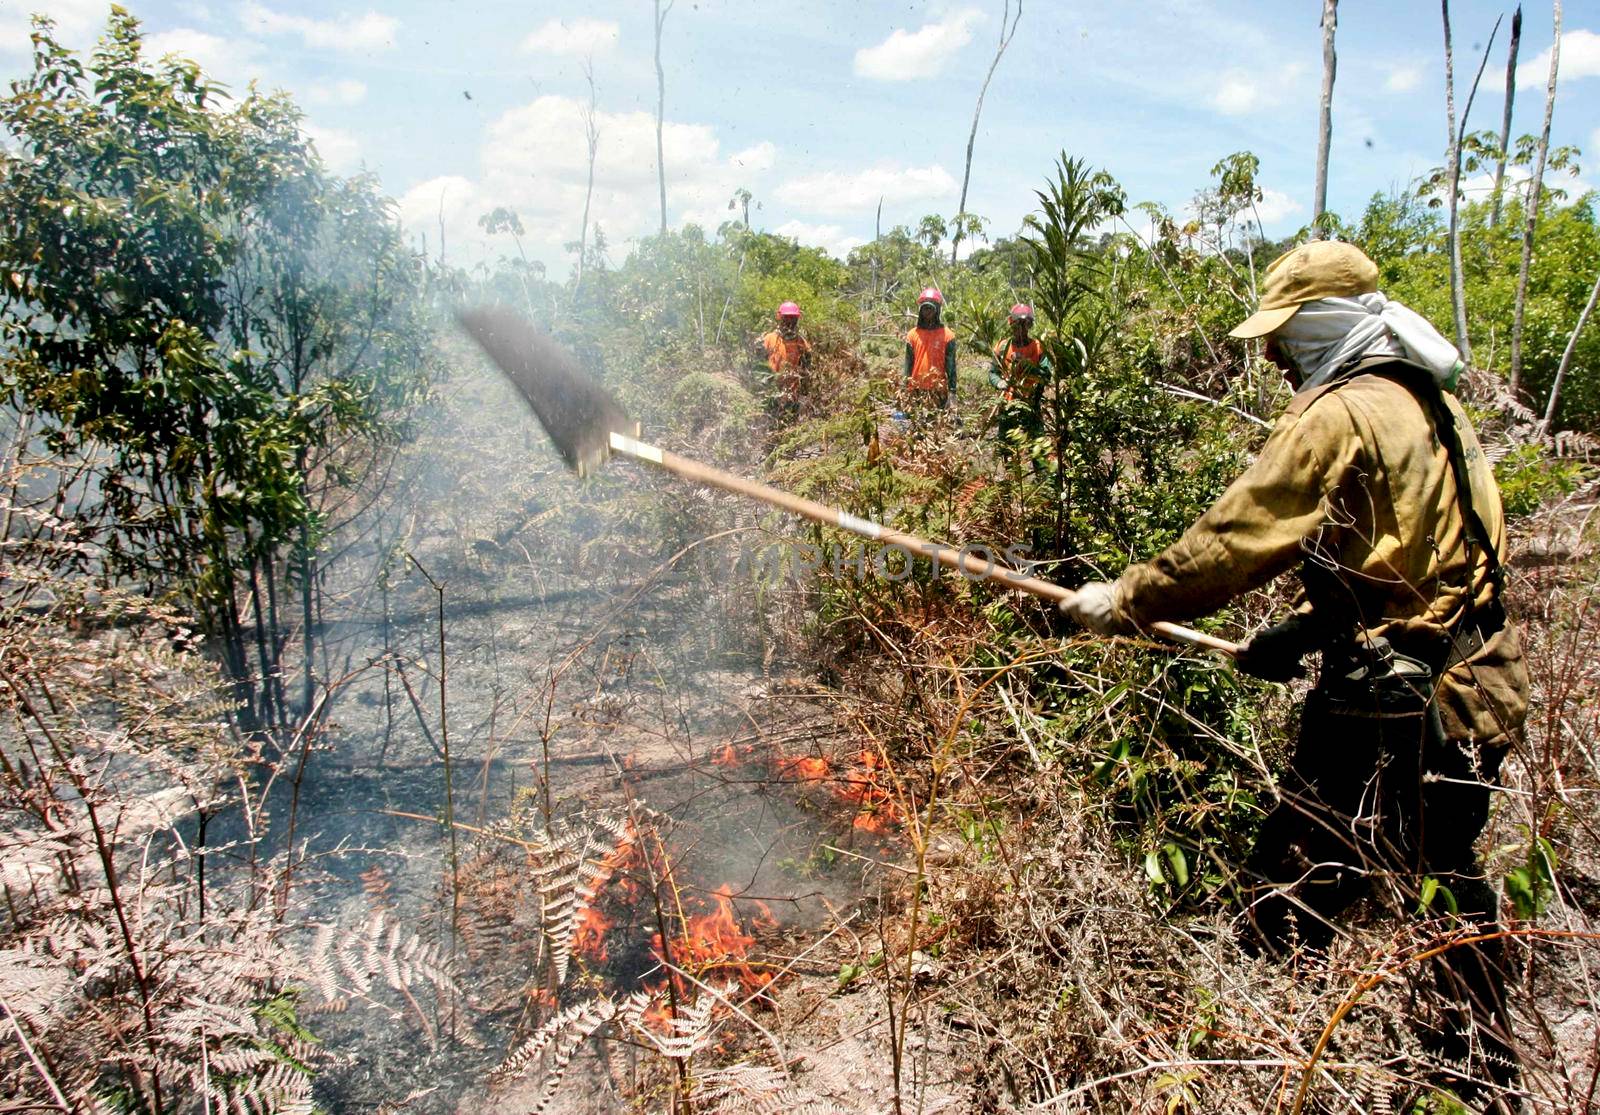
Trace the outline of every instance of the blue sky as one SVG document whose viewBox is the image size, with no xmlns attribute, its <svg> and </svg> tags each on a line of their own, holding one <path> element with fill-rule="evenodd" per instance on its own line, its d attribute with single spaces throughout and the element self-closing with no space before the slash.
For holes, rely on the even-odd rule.
<svg viewBox="0 0 1600 1115">
<path fill-rule="evenodd" d="M 449 262 L 467 265 L 512 246 L 485 241 L 476 218 L 499 204 L 516 208 L 528 230 L 525 250 L 563 274 L 581 214 L 586 166 L 581 109 L 588 97 L 583 62 L 592 60 L 600 132 L 594 217 L 606 230 L 614 260 L 657 225 L 651 4 L 646 0 L 506 4 L 364 0 L 345 6 L 280 0 L 127 0 L 159 50 L 190 55 L 237 91 L 253 78 L 294 94 L 325 157 L 337 170 L 375 170 L 413 235 L 437 252 L 441 217 Z M 870 237 L 880 197 L 885 227 L 955 210 L 972 107 L 999 33 L 1002 3 L 854 3 L 847 0 L 674 0 L 664 31 L 669 221 L 716 227 L 737 187 L 755 193 L 754 224 L 841 252 Z M 990 86 L 978 135 L 968 208 L 990 218 L 994 235 L 1013 233 L 1061 149 L 1114 173 L 1131 197 L 1181 209 L 1220 157 L 1245 148 L 1261 156 L 1267 233 L 1286 234 L 1310 219 L 1321 61 L 1320 0 L 1156 0 L 1116 5 L 1089 0 L 1028 1 L 1017 36 Z M 1440 10 L 1431 0 L 1345 0 L 1341 5 L 1329 206 L 1353 217 L 1372 193 L 1398 187 L 1443 160 L 1446 138 Z M 1587 163 L 1600 156 L 1600 10 L 1589 0 L 1567 4 L 1553 140 L 1585 149 L 1584 174 L 1569 190 L 1600 179 Z M 1473 109 L 1474 129 L 1499 127 L 1510 10 L 1482 0 L 1453 3 L 1459 108 L 1496 15 L 1507 14 Z M 1553 27 L 1547 3 L 1525 8 L 1515 132 L 1538 130 Z M 27 67 L 26 15 L 36 4 L 0 0 L 0 70 L 13 75 Z M 87 47 L 105 20 L 101 0 L 55 0 L 47 6 L 68 43 Z"/>
</svg>

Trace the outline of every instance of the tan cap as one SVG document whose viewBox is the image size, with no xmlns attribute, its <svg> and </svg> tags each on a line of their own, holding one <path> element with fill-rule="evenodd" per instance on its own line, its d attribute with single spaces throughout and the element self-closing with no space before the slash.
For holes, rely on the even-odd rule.
<svg viewBox="0 0 1600 1115">
<path fill-rule="evenodd" d="M 1259 309 L 1229 333 L 1234 338 L 1258 338 L 1274 332 L 1290 319 L 1304 303 L 1327 297 L 1347 297 L 1377 291 L 1379 273 L 1377 266 L 1358 248 L 1351 244 L 1332 241 L 1312 241 L 1297 247 L 1279 257 L 1268 266 L 1263 279 Z"/>
</svg>

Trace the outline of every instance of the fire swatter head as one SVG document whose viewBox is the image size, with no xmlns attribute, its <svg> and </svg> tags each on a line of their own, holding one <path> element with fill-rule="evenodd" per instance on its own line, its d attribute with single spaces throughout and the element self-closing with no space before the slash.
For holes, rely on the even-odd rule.
<svg viewBox="0 0 1600 1115">
<path fill-rule="evenodd" d="M 480 307 L 460 310 L 457 319 L 525 398 L 568 466 L 583 476 L 607 459 L 612 431 L 633 436 L 637 430 L 619 404 L 599 385 L 580 370 L 571 354 L 512 310 L 502 307 Z"/>
</svg>

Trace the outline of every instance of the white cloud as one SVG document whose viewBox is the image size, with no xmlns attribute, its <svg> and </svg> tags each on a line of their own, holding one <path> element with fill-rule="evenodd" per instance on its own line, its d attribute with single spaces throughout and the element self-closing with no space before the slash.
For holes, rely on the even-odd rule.
<svg viewBox="0 0 1600 1115">
<path fill-rule="evenodd" d="M 1281 107 L 1288 98 L 1296 94 L 1305 67 L 1293 62 L 1273 72 L 1230 70 L 1218 79 L 1210 97 L 1210 102 L 1217 111 L 1229 116 L 1242 116 Z"/>
<path fill-rule="evenodd" d="M 58 42 L 75 49 L 82 50 L 92 45 L 94 39 L 103 28 L 110 8 L 103 0 L 52 0 L 47 4 L 40 0 L 32 3 L 6 3 L 0 11 L 0 55 L 27 56 L 31 54 L 31 12 L 38 11 L 48 14 L 55 23 L 55 36 Z"/>
<path fill-rule="evenodd" d="M 938 164 L 921 167 L 904 167 L 887 164 L 852 173 L 830 171 L 789 179 L 778 186 L 774 194 L 778 200 L 822 212 L 864 212 L 874 210 L 881 200 L 891 206 L 939 200 L 955 194 L 957 184 L 952 175 Z"/>
<path fill-rule="evenodd" d="M 476 218 L 493 207 L 485 202 L 476 184 L 462 176 L 442 176 L 416 184 L 400 198 L 398 205 L 401 221 L 412 234 L 425 239 L 431 256 L 438 257 L 440 250 L 440 226 L 449 232 L 445 244 L 445 258 L 460 261 L 460 235 L 473 243 L 479 240 L 481 231 L 475 225 Z"/>
<path fill-rule="evenodd" d="M 1600 35 L 1585 29 L 1563 31 L 1560 44 L 1558 82 L 1563 84 L 1578 78 L 1600 76 Z M 1551 52 L 1548 48 L 1533 59 L 1517 65 L 1517 88 L 1544 88 L 1548 83 Z"/>
<path fill-rule="evenodd" d="M 260 51 L 260 45 L 248 39 L 219 36 L 192 28 L 179 28 L 147 36 L 144 47 L 150 56 L 159 57 L 171 54 L 197 62 L 207 77 L 225 84 L 234 92 L 241 92 L 250 80 L 259 76 L 260 67 L 256 60 Z"/>
<path fill-rule="evenodd" d="M 1261 99 L 1261 89 L 1254 80 L 1244 74 L 1234 74 L 1224 77 L 1213 94 L 1212 99 L 1213 106 L 1226 115 L 1242 115 L 1254 111 Z"/>
<path fill-rule="evenodd" d="M 728 162 L 730 166 L 752 173 L 758 173 L 772 168 L 775 163 L 777 148 L 769 141 L 764 141 L 751 147 L 735 153 L 729 157 Z"/>
<path fill-rule="evenodd" d="M 328 168 L 338 174 L 348 174 L 360 168 L 361 158 L 360 144 L 353 134 L 344 130 L 319 126 L 305 121 L 300 130 L 312 141 Z"/>
<path fill-rule="evenodd" d="M 844 258 L 851 249 L 864 243 L 864 239 L 846 233 L 842 226 L 835 224 L 812 224 L 797 220 L 791 220 L 771 230 L 776 235 L 793 238 L 803 245 L 822 248 L 835 257 Z"/>
<path fill-rule="evenodd" d="M 967 8 L 956 12 L 937 22 L 928 24 L 913 32 L 897 28 L 882 42 L 874 46 L 858 49 L 854 57 L 854 71 L 857 76 L 884 81 L 908 81 L 937 76 L 954 54 L 971 41 L 973 26 L 985 17 L 979 9 Z"/>
<path fill-rule="evenodd" d="M 616 21 L 580 18 L 572 20 L 551 19 L 529 34 L 522 42 L 521 49 L 525 52 L 585 56 L 606 54 L 616 47 L 620 36 L 620 26 Z"/>
<path fill-rule="evenodd" d="M 411 188 L 400 200 L 401 218 L 414 234 L 426 233 L 431 249 L 437 246 L 442 194 L 449 260 L 453 262 L 515 252 L 508 238 L 485 238 L 476 218 L 498 205 L 515 209 L 525 229 L 523 249 L 558 273 L 571 261 L 563 245 L 577 238 L 588 168 L 582 111 L 587 101 L 549 94 L 504 113 L 489 125 L 482 139 L 479 172 L 472 177 L 435 178 Z M 757 143 L 731 156 L 724 155 L 718 135 L 711 126 L 667 121 L 663 131 L 669 215 L 675 227 L 691 221 L 711 232 L 731 216 L 727 201 L 741 185 L 764 197 L 761 175 L 775 162 L 777 149 L 770 143 Z M 659 225 L 654 113 L 646 111 L 599 113 L 595 114 L 599 133 L 590 221 L 603 227 L 609 244 L 620 250 L 626 240 L 653 233 Z"/>
<path fill-rule="evenodd" d="M 308 103 L 348 106 L 361 103 L 366 97 L 368 89 L 365 83 L 359 80 L 346 78 L 333 81 L 312 83 L 306 90 L 305 96 Z"/>
<path fill-rule="evenodd" d="M 1306 212 L 1306 206 L 1283 192 L 1278 190 L 1263 188 L 1263 199 L 1254 206 L 1254 212 L 1247 211 L 1240 216 L 1258 217 L 1263 225 L 1273 225 L 1289 217 Z"/>
<path fill-rule="evenodd" d="M 1402 93 L 1414 90 L 1420 85 L 1423 74 L 1422 67 L 1414 64 L 1404 64 L 1391 70 L 1385 82 L 1384 88 L 1387 92 Z"/>
<path fill-rule="evenodd" d="M 298 36 L 306 47 L 349 53 L 380 51 L 394 48 L 399 25 L 395 18 L 370 10 L 359 16 L 346 15 L 331 19 L 316 19 L 272 10 L 253 0 L 241 8 L 240 19 L 253 31 L 261 34 Z"/>
</svg>

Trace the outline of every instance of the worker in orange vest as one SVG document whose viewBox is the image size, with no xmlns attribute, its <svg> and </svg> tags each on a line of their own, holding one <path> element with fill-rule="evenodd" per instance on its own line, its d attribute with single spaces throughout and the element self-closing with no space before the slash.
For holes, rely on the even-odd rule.
<svg viewBox="0 0 1600 1115">
<path fill-rule="evenodd" d="M 1030 335 L 1035 320 L 1031 306 L 1019 303 L 1012 306 L 1008 314 L 1011 336 L 996 348 L 989 378 L 992 385 L 1004 392 L 999 418 L 999 435 L 1003 445 L 1013 444 L 1012 431 L 1021 431 L 1024 437 L 1031 440 L 1042 434 L 1042 393 L 1050 371 L 1050 364 L 1039 339 Z"/>
<path fill-rule="evenodd" d="M 784 301 L 776 310 L 777 328 L 761 337 L 760 345 L 771 374 L 775 390 L 774 409 L 780 417 L 792 419 L 798 415 L 804 377 L 811 367 L 812 345 L 799 334 L 800 307 L 794 301 Z"/>
<path fill-rule="evenodd" d="M 920 291 L 917 325 L 907 333 L 904 365 L 907 394 L 912 404 L 930 404 L 947 410 L 951 407 L 956 387 L 956 363 L 957 349 L 955 332 L 942 323 L 943 296 L 937 288 L 930 286 Z"/>
</svg>

